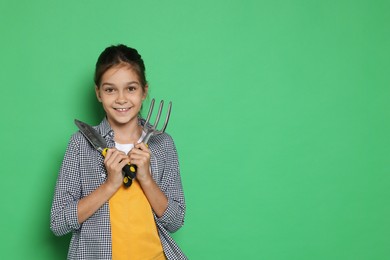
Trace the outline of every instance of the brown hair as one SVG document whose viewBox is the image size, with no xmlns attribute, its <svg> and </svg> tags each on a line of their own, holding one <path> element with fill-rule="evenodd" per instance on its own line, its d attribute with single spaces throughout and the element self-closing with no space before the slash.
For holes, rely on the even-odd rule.
<svg viewBox="0 0 390 260">
<path fill-rule="evenodd" d="M 99 88 L 103 74 L 109 69 L 117 65 L 123 64 L 130 65 L 132 69 L 136 72 L 139 78 L 141 86 L 144 91 L 147 84 L 145 73 L 145 67 L 144 62 L 141 56 L 136 49 L 127 46 L 119 43 L 119 45 L 107 47 L 100 55 L 97 60 L 96 65 L 94 79 L 95 84 Z"/>
</svg>

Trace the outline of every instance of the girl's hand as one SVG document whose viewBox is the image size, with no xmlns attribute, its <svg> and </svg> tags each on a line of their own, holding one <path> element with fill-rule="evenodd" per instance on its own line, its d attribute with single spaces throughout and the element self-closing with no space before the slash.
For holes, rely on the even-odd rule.
<svg viewBox="0 0 390 260">
<path fill-rule="evenodd" d="M 130 160 L 128 156 L 124 153 L 114 148 L 110 148 L 107 152 L 104 162 L 106 169 L 108 173 L 108 177 L 106 183 L 108 184 L 116 190 L 122 185 L 123 181 L 122 169 Z"/>
<path fill-rule="evenodd" d="M 128 156 L 130 160 L 131 164 L 133 164 L 137 166 L 137 173 L 136 177 L 138 181 L 143 182 L 145 182 L 151 180 L 150 167 L 150 151 L 148 147 L 143 143 L 140 143 L 135 145 L 133 149 L 130 151 Z"/>
</svg>

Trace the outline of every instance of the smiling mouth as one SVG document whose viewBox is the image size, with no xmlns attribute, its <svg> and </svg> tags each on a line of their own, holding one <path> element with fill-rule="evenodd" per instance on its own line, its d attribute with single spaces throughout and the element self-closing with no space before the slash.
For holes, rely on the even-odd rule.
<svg viewBox="0 0 390 260">
<path fill-rule="evenodd" d="M 121 112 L 125 112 L 129 110 L 131 108 L 114 108 L 114 110 Z"/>
</svg>

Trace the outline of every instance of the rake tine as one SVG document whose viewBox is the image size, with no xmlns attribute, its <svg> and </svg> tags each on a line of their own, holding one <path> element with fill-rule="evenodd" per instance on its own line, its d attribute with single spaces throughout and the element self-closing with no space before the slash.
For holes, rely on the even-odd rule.
<svg viewBox="0 0 390 260">
<path fill-rule="evenodd" d="M 172 104 L 172 102 L 169 102 L 168 110 L 167 111 L 167 115 L 163 126 L 161 130 L 160 131 L 161 133 L 165 132 L 165 130 L 167 126 L 170 116 Z"/>
<path fill-rule="evenodd" d="M 153 129 L 157 129 L 156 128 L 160 119 L 161 113 L 162 113 L 162 109 L 164 104 L 164 102 L 162 99 L 159 106 L 158 112 L 155 123 L 154 122 Z"/>
<path fill-rule="evenodd" d="M 154 97 L 151 101 L 150 107 L 148 113 L 147 118 L 145 122 L 145 125 L 146 127 L 149 122 L 154 106 L 155 101 Z"/>
</svg>

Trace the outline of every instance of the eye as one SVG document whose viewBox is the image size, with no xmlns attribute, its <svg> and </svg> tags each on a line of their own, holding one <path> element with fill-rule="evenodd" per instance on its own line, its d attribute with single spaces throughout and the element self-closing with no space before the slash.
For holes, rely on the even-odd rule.
<svg viewBox="0 0 390 260">
<path fill-rule="evenodd" d="M 114 88 L 109 87 L 105 87 L 107 88 L 104 88 L 104 90 L 106 93 L 110 93 L 114 92 Z"/>
<path fill-rule="evenodd" d="M 134 86 L 129 86 L 128 88 L 129 92 L 132 92 L 136 90 L 137 88 Z"/>
</svg>

